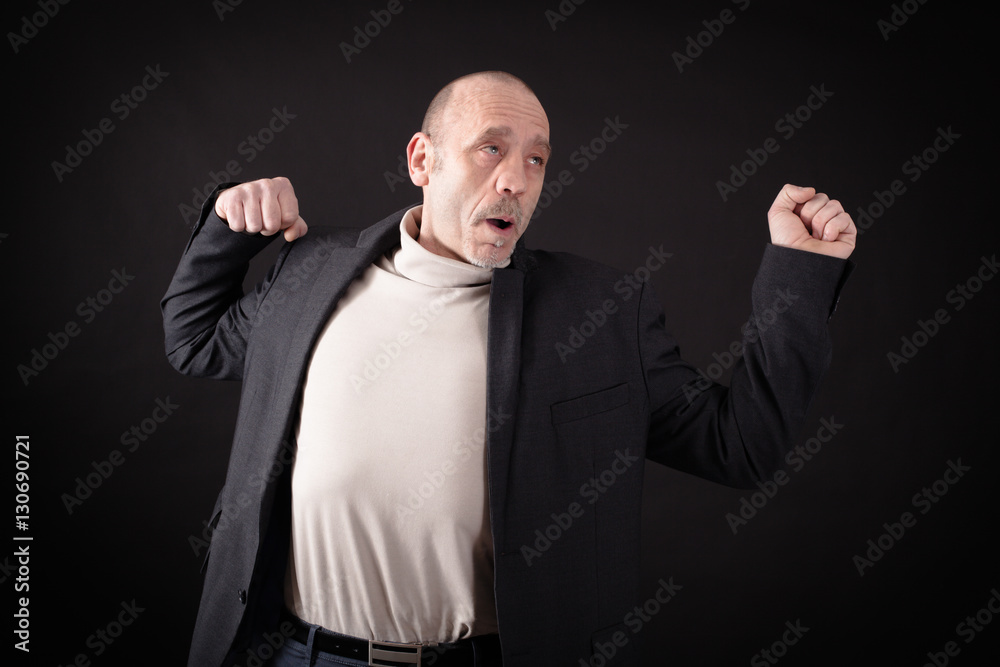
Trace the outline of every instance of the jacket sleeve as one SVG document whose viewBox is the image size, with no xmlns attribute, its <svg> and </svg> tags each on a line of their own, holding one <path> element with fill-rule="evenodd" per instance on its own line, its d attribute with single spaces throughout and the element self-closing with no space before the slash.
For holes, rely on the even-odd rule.
<svg viewBox="0 0 1000 667">
<path fill-rule="evenodd" d="M 676 342 L 665 331 L 662 311 L 646 286 L 639 305 L 639 340 L 651 416 L 646 457 L 674 468 L 730 486 L 748 488 L 782 468 L 784 457 L 800 434 L 810 403 L 832 356 L 827 322 L 835 309 L 842 286 L 854 267 L 853 262 L 768 244 L 752 289 L 752 316 L 742 330 L 742 346 L 738 341 L 717 356 L 723 360 L 733 359 L 733 375 L 728 389 L 681 360 Z"/>
<path fill-rule="evenodd" d="M 233 232 L 213 210 L 218 191 L 237 184 L 227 183 L 219 186 L 207 199 L 167 291 L 160 303 L 163 316 L 166 354 L 171 365 L 183 374 L 210 378 L 238 380 L 242 378 L 247 341 L 257 309 L 276 277 L 291 244 L 285 244 L 277 260 L 264 279 L 250 293 L 244 294 L 242 285 L 252 258 L 279 235 L 268 236 Z"/>
</svg>

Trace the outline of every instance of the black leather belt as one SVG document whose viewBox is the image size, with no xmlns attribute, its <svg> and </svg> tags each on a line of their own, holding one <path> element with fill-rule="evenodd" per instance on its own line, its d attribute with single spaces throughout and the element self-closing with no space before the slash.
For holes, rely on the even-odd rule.
<svg viewBox="0 0 1000 667">
<path fill-rule="evenodd" d="M 318 627 L 314 639 L 314 646 L 317 651 L 368 662 L 369 666 L 390 667 L 408 667 L 412 665 L 424 665 L 436 667 L 474 667 L 478 665 L 501 666 L 500 644 L 498 635 L 483 635 L 436 646 L 373 641 L 333 633 Z M 287 610 L 282 611 L 282 622 L 289 621 L 294 629 L 293 639 L 307 645 L 310 626 Z"/>
</svg>

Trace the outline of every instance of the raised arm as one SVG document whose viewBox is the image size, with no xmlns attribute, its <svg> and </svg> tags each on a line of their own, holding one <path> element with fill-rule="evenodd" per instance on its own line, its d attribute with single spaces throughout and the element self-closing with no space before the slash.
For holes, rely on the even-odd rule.
<svg viewBox="0 0 1000 667">
<path fill-rule="evenodd" d="M 640 307 L 642 352 L 652 415 L 647 451 L 647 458 L 730 486 L 749 487 L 783 467 L 785 455 L 797 442 L 809 405 L 830 362 L 832 349 L 827 324 L 838 300 L 840 289 L 854 266 L 846 260 L 854 246 L 856 227 L 839 203 L 812 189 L 785 185 L 768 214 L 772 243 L 767 247 L 752 289 L 752 317 L 743 331 L 743 341 L 720 352 L 734 362 L 730 388 L 717 384 L 681 360 L 674 340 L 664 331 L 663 314 L 645 288 Z"/>
<path fill-rule="evenodd" d="M 258 306 L 281 268 L 289 246 L 285 247 L 263 281 L 247 294 L 243 293 L 242 284 L 252 258 L 282 231 L 287 242 L 306 234 L 307 225 L 299 215 L 297 202 L 291 184 L 284 178 L 260 180 L 243 184 L 223 184 L 208 198 L 161 304 L 164 323 L 166 353 L 171 364 L 182 373 L 219 379 L 238 379 L 242 377 L 247 338 Z"/>
</svg>

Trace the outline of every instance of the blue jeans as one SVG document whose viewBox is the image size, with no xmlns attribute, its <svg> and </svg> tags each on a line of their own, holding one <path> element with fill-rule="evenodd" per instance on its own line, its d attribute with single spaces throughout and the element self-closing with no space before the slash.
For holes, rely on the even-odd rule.
<svg viewBox="0 0 1000 667">
<path fill-rule="evenodd" d="M 308 638 L 308 642 L 304 644 L 294 638 L 288 638 L 271 660 L 266 667 L 324 667 L 332 665 L 355 667 L 367 667 L 368 663 L 367 656 L 362 660 L 338 656 L 316 650 L 313 644 L 318 626 L 311 626 Z"/>
<path fill-rule="evenodd" d="M 367 654 L 360 659 L 339 656 L 317 650 L 314 644 L 320 627 L 307 623 L 309 632 L 306 644 L 291 637 L 287 638 L 269 661 L 265 663 L 266 667 L 325 667 L 332 666 L 367 667 L 368 663 Z M 502 663 L 496 648 L 496 635 L 473 638 L 473 649 L 475 665 L 483 667 L 500 667 Z M 435 647 L 424 647 L 425 664 L 432 665 L 436 664 L 440 655 Z"/>
</svg>

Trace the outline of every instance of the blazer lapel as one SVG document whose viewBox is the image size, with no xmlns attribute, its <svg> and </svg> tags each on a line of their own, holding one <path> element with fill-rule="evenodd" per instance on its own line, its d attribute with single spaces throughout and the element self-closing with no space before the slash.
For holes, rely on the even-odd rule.
<svg viewBox="0 0 1000 667">
<path fill-rule="evenodd" d="M 518 396 L 524 280 L 530 262 L 519 242 L 507 267 L 494 270 L 491 282 L 487 342 L 487 445 L 490 513 L 495 546 L 503 544 L 504 518 L 502 510 L 505 504 Z M 360 232 L 356 247 L 333 249 L 307 297 L 290 343 L 286 366 L 278 384 L 275 403 L 288 418 L 282 431 L 287 434 L 297 414 L 293 408 L 304 379 L 311 352 L 320 332 L 349 286 L 377 257 L 399 241 L 398 227 L 406 208 Z"/>
<path fill-rule="evenodd" d="M 503 512 L 505 508 L 517 402 L 520 365 L 522 317 L 523 311 L 524 266 L 520 260 L 520 243 L 515 249 L 511 262 L 507 267 L 494 270 L 491 282 L 487 342 L 487 439 L 490 515 L 495 549 L 500 550 L 504 542 L 505 516 Z"/>
<path fill-rule="evenodd" d="M 311 352 L 320 332 L 349 286 L 378 256 L 399 242 L 399 224 L 408 207 L 361 231 L 356 247 L 334 248 L 321 269 L 307 297 L 298 322 L 295 326 L 284 371 L 278 385 L 277 394 L 289 417 L 284 429 L 289 428 L 295 415 L 293 408 L 305 376 Z"/>
</svg>

